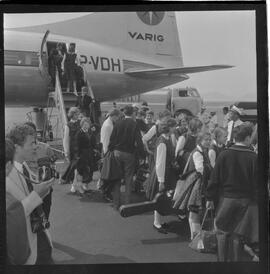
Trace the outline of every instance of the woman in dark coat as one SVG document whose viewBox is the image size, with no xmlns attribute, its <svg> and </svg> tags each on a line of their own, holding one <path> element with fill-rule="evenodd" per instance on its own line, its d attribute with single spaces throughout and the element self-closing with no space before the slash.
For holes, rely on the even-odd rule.
<svg viewBox="0 0 270 274">
<path fill-rule="evenodd" d="M 77 169 L 78 173 L 82 178 L 83 188 L 84 190 L 88 190 L 88 184 L 91 182 L 93 174 L 94 168 L 94 155 L 95 141 L 91 136 L 89 133 L 90 124 L 90 120 L 87 118 L 82 118 L 81 122 L 80 123 L 81 128 L 78 133 L 77 132 L 76 138 L 78 149 L 78 157 L 79 159 L 77 165 Z"/>
<path fill-rule="evenodd" d="M 174 132 L 176 125 L 175 119 L 171 118 L 166 121 L 160 122 L 160 129 L 161 135 L 157 141 L 154 159 L 155 159 L 155 165 L 150 175 L 150 179 L 146 191 L 146 195 L 149 200 L 152 200 L 158 192 L 160 192 L 174 189 L 176 184 L 176 176 L 175 171 L 173 166 L 174 158 L 174 148 L 170 136 Z M 161 215 L 156 211 L 154 211 L 154 222 L 153 226 L 159 233 L 167 234 L 166 228 L 166 224 L 161 224 Z"/>
<path fill-rule="evenodd" d="M 69 49 L 67 53 L 65 53 L 63 61 L 64 65 L 64 70 L 68 83 L 67 88 L 67 92 L 70 92 L 70 89 L 73 84 L 73 91 L 76 96 L 78 96 L 77 92 L 76 75 L 76 63 L 78 63 L 77 59 L 77 55 L 75 52 L 75 46 L 74 44 L 70 44 Z"/>
</svg>

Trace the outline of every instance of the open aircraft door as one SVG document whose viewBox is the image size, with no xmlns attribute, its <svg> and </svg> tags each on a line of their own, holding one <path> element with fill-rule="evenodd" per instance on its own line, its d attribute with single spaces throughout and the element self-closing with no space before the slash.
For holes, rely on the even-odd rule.
<svg viewBox="0 0 270 274">
<path fill-rule="evenodd" d="M 45 47 L 48 36 L 50 32 L 48 29 L 43 37 L 41 44 L 40 50 L 38 54 L 39 56 L 39 69 L 42 76 L 43 77 L 49 82 L 50 78 L 48 71 L 48 53 L 46 47 Z"/>
</svg>

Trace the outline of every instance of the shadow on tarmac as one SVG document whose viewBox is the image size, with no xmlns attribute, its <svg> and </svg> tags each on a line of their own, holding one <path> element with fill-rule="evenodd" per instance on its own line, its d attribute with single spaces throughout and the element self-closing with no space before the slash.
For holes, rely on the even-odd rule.
<svg viewBox="0 0 270 274">
<path fill-rule="evenodd" d="M 56 258 L 54 258 L 55 265 L 56 264 L 93 264 L 112 263 L 134 263 L 136 262 L 125 257 L 119 257 L 103 254 L 92 255 L 90 254 L 79 251 L 71 247 L 55 242 L 53 242 L 53 244 L 54 248 L 63 252 L 67 254 L 72 257 L 72 259 L 66 260 L 60 260 Z"/>
<path fill-rule="evenodd" d="M 106 203 L 106 199 L 105 201 L 104 199 L 101 192 L 99 191 L 94 190 L 94 191 L 87 193 L 83 194 L 81 197 L 78 195 L 80 198 L 80 202 L 97 203 Z M 132 193 L 131 196 L 131 203 L 137 203 L 146 201 L 145 194 L 143 193 Z M 124 201 L 124 193 L 121 193 L 121 200 Z M 77 194 L 69 193 L 67 194 L 71 195 L 75 195 Z"/>
<path fill-rule="evenodd" d="M 161 244 L 165 244 L 179 242 L 188 242 L 189 240 L 190 235 L 188 223 L 187 219 L 180 221 L 174 221 L 168 222 L 169 226 L 170 227 L 166 230 L 170 233 L 174 233 L 177 234 L 177 237 L 171 238 L 153 239 L 141 240 L 142 244 L 148 245 Z"/>
</svg>

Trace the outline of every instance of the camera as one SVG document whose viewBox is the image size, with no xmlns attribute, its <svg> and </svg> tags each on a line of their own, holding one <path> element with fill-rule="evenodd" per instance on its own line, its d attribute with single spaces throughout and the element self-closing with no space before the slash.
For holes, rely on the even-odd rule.
<svg viewBox="0 0 270 274">
<path fill-rule="evenodd" d="M 47 181 L 53 178 L 58 179 L 60 178 L 59 174 L 56 170 L 55 162 L 55 158 L 53 157 L 44 157 L 39 159 L 38 160 L 38 180 L 42 182 Z"/>
<path fill-rule="evenodd" d="M 31 228 L 33 233 L 38 233 L 44 230 L 49 228 L 50 227 L 50 223 L 46 217 L 41 205 L 32 212 L 30 216 L 31 224 Z"/>
</svg>

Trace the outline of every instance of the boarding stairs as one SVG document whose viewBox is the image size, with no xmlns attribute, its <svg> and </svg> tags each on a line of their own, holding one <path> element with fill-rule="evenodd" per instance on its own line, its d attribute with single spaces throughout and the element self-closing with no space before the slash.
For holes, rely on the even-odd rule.
<svg viewBox="0 0 270 274">
<path fill-rule="evenodd" d="M 58 71 L 56 69 L 56 75 L 55 88 L 49 92 L 47 107 L 48 119 L 49 121 L 54 120 L 54 124 L 53 128 L 54 136 L 53 141 L 50 141 L 50 145 L 56 148 L 56 149 L 63 150 L 63 144 L 64 130 L 65 126 L 68 122 L 67 115 L 67 110 L 71 107 L 75 106 L 78 97 L 72 92 L 66 92 L 66 89 L 61 87 Z M 84 82 L 87 84 L 89 92 L 91 97 L 94 98 L 94 94 L 93 93 L 88 78 L 84 69 L 84 79 L 88 79 Z M 81 92 L 78 92 L 79 97 Z"/>
</svg>

